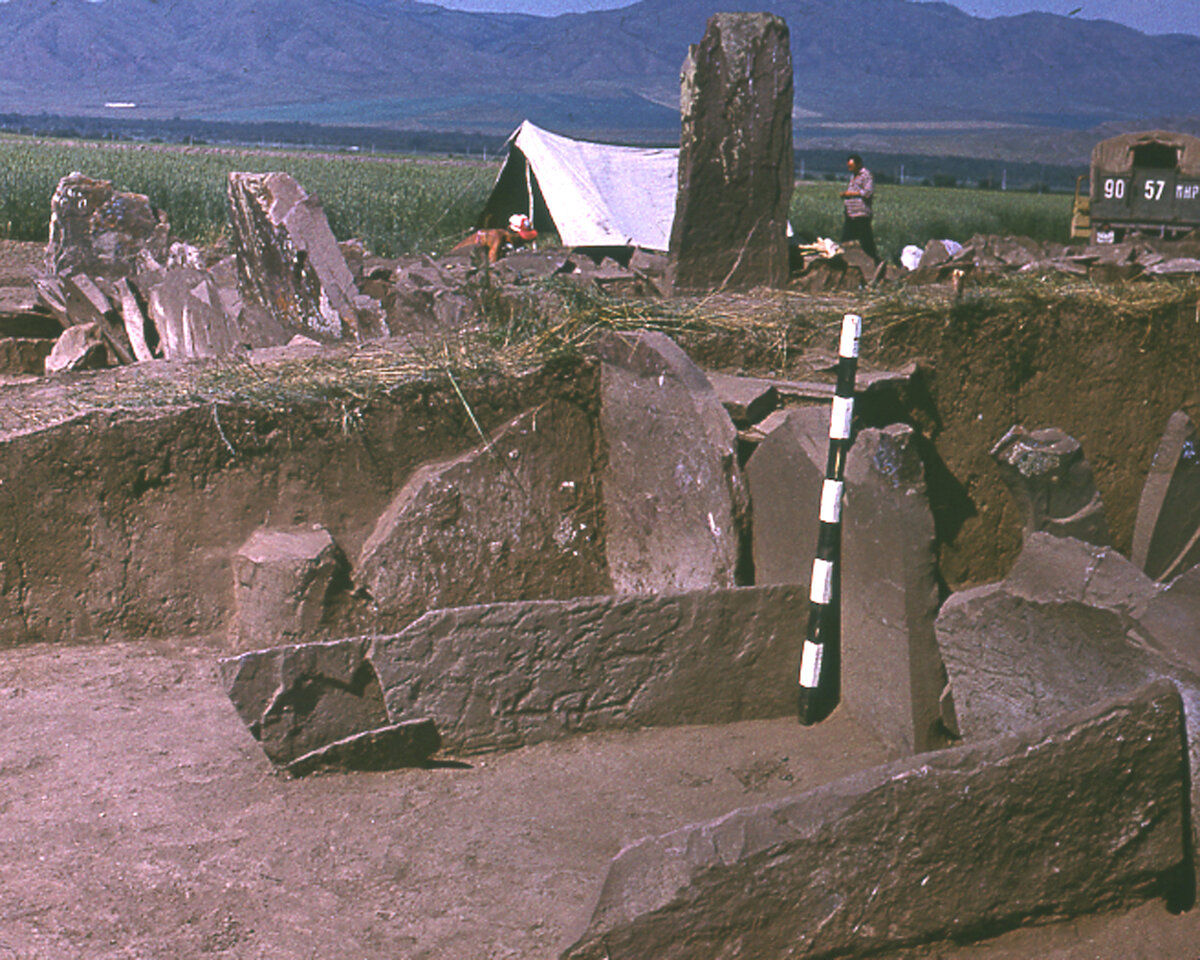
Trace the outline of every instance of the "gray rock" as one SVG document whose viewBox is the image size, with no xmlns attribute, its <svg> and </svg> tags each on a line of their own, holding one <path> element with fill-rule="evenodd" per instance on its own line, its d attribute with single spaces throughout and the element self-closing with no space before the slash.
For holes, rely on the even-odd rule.
<svg viewBox="0 0 1200 960">
<path fill-rule="evenodd" d="M 788 282 L 789 264 L 786 233 L 793 178 L 792 128 L 793 82 L 788 26 L 781 18 L 765 13 L 718 13 L 709 18 L 702 42 L 691 47 L 682 69 L 679 186 L 670 242 L 669 271 L 671 286 L 680 289 L 719 288 L 735 290 L 759 286 L 782 287 Z"/>
<path fill-rule="evenodd" d="M 611 589 L 602 547 L 599 476 L 593 422 L 583 409 L 564 400 L 552 400 L 508 424 L 486 444 L 447 462 L 424 465 L 415 471 L 392 501 L 363 546 L 354 573 L 355 583 L 369 595 L 382 628 L 397 628 L 430 609 L 506 600 L 537 599 L 605 593 Z"/>
<path fill-rule="evenodd" d="M 261 529 L 254 532 L 233 558 L 234 597 L 235 609 L 231 633 L 242 646 L 263 647 L 312 639 L 318 634 L 330 594 L 338 577 L 345 577 L 346 562 L 329 532 L 320 526 L 288 529 Z"/>
<path fill-rule="evenodd" d="M 1177 410 L 1170 418 L 1152 461 L 1142 490 L 1134 527 L 1131 556 L 1133 562 L 1155 579 L 1166 579 L 1200 561 L 1200 438 L 1186 413 Z"/>
<path fill-rule="evenodd" d="M 392 723 L 418 717 L 434 719 L 447 748 L 462 751 L 508 748 L 597 729 L 721 722 L 786 715 L 795 710 L 794 678 L 807 610 L 806 588 L 775 586 L 651 596 L 599 597 L 462 607 L 428 613 L 396 635 L 376 638 L 371 651 Z"/>
<path fill-rule="evenodd" d="M 601 479 L 604 499 L 606 560 L 615 593 L 675 591 L 735 585 L 747 499 L 737 461 L 737 432 L 707 378 L 669 338 L 653 331 L 631 335 L 607 335 L 594 347 L 602 360 L 601 424 L 607 456 Z"/>
<path fill-rule="evenodd" d="M 1073 916 L 1158 896 L 1160 880 L 1184 861 L 1184 763 L 1179 694 L 1163 681 L 1123 699 L 1008 737 L 922 756 L 870 770 L 804 794 L 734 811 L 717 820 L 640 841 L 624 849 L 612 862 L 587 932 L 563 954 L 564 960 L 859 956 L 945 937 L 963 941 L 1040 918 Z"/>
<path fill-rule="evenodd" d="M 370 640 L 354 639 L 280 647 L 251 652 L 218 661 L 220 678 L 240 718 L 274 763 L 283 766 L 339 741 L 386 726 L 389 722 L 378 679 L 367 655 Z"/>
<path fill-rule="evenodd" d="M 992 448 L 991 455 L 1001 469 L 1002 477 L 1022 513 L 1022 522 L 1025 536 L 1039 530 L 1103 545 L 1110 543 L 1111 538 L 1101 496 L 1094 480 L 1091 468 L 1078 441 L 1054 427 L 1029 431 L 1016 424 Z"/>
<path fill-rule="evenodd" d="M 1141 633 L 1145 636 L 1151 647 L 1172 662 L 1183 666 L 1200 676 L 1200 567 L 1192 567 L 1173 581 L 1167 588 L 1150 599 L 1136 615 Z"/>
<path fill-rule="evenodd" d="M 64 371 L 97 369 L 109 366 L 108 351 L 97 323 L 92 322 L 74 325 L 65 330 L 55 342 L 50 354 L 45 358 L 44 373 L 51 374 Z"/>
<path fill-rule="evenodd" d="M 290 762 L 285 768 L 290 775 L 298 777 L 321 771 L 390 770 L 402 767 L 423 766 L 440 747 L 440 739 L 433 721 L 420 719 L 381 727 L 350 736 L 318 748 Z"/>
<path fill-rule="evenodd" d="M 939 698 L 946 681 L 932 628 L 939 601 L 933 522 L 911 429 L 899 424 L 882 430 L 864 429 L 857 436 L 846 463 L 841 585 L 842 659 L 842 704 L 894 749 L 908 754 L 944 744 Z M 790 411 L 785 423 L 769 434 L 747 462 L 746 472 L 753 514 L 753 554 L 756 583 L 809 584 L 817 542 L 819 505 L 828 444 L 829 409 L 813 407 Z"/>
<path fill-rule="evenodd" d="M 733 376 L 709 371 L 707 376 L 715 392 L 736 426 L 745 427 L 761 421 L 779 405 L 779 392 L 770 381 L 756 378 Z"/>
<path fill-rule="evenodd" d="M 132 275 L 142 252 L 159 259 L 167 249 L 169 226 L 164 217 L 144 195 L 114 191 L 111 181 L 93 179 L 80 173 L 73 173 L 60 180 L 51 199 L 49 239 L 45 254 L 45 270 L 51 274 L 85 273 L 98 276 L 115 277 Z"/>
<path fill-rule="evenodd" d="M 288 173 L 256 173 L 230 172 L 228 186 L 232 243 L 236 255 L 243 296 L 261 306 L 291 333 L 299 332 L 327 342 L 348 336 L 360 340 L 389 335 L 379 303 L 362 295 L 333 235 L 319 200 L 307 194 Z"/>
<path fill-rule="evenodd" d="M 136 361 L 147 361 L 155 358 L 154 350 L 150 346 L 151 341 L 158 347 L 157 329 L 153 331 L 152 338 L 147 338 L 148 324 L 143 302 L 127 278 L 121 278 L 115 285 L 115 291 L 120 300 L 122 321 Z"/>
</svg>

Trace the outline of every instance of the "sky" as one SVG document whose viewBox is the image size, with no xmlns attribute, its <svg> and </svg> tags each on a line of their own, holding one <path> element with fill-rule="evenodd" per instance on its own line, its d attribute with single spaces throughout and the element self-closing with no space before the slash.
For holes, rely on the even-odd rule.
<svg viewBox="0 0 1200 960">
<path fill-rule="evenodd" d="M 1074 16 L 1087 19 L 1108 19 L 1151 34 L 1179 32 L 1200 35 L 1200 0 L 950 0 L 953 4 L 971 15 L 985 17 L 1005 16 L 1035 10 L 1066 15 L 1079 8 Z M 615 8 L 629 5 L 633 0 L 430 0 L 442 6 L 473 11 L 530 13 L 550 16 L 562 13 Z"/>
</svg>

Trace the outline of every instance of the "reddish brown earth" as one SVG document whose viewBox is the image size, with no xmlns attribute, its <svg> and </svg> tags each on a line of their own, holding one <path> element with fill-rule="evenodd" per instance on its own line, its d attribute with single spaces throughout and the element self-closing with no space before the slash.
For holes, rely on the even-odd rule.
<svg viewBox="0 0 1200 960">
<path fill-rule="evenodd" d="M 215 956 L 280 960 L 336 957 L 539 960 L 556 956 L 585 924 L 609 858 L 634 839 L 822 783 L 888 758 L 881 744 L 842 714 L 808 730 L 789 720 L 593 735 L 501 754 L 453 758 L 432 769 L 285 779 L 274 772 L 216 683 L 215 658 L 225 651 L 223 638 L 84 645 L 33 645 L 0 651 L 0 960 Z M 890 364 L 921 356 L 937 369 L 927 398 L 913 397 L 911 414 L 933 434 L 946 469 L 935 490 L 946 575 L 953 585 L 1001 576 L 1016 544 L 1015 517 L 985 451 L 1014 422 L 1058 425 L 1084 442 L 1121 545 L 1128 546 L 1141 478 L 1167 415 L 1179 406 L 1197 414 L 1195 313 L 1177 303 L 1129 317 L 1083 296 L 1039 311 L 1001 298 L 968 302 L 916 320 L 867 315 L 866 358 Z M 934 945 L 895 956 L 965 960 L 1200 957 L 1200 910 L 1174 917 L 1154 901 L 1125 913 L 1009 932 L 981 945 Z M 41 253 L 38 245 L 0 244 L 0 307 L 25 284 L 23 268 Z M 847 303 L 823 303 L 820 323 L 797 320 L 797 338 L 832 344 L 830 318 Z M 772 368 L 772 356 L 733 350 L 722 365 L 759 371 Z"/>
</svg>

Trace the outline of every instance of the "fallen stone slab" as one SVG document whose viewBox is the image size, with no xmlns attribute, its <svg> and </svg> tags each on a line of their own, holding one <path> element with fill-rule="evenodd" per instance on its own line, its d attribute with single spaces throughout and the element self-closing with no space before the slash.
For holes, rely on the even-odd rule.
<svg viewBox="0 0 1200 960">
<path fill-rule="evenodd" d="M 92 322 L 74 325 L 65 330 L 55 342 L 53 347 L 45 359 L 45 374 L 52 374 L 66 371 L 99 369 L 109 365 L 109 358 L 107 346 L 97 323 Z"/>
<path fill-rule="evenodd" d="M 634 334 L 609 334 L 598 340 L 593 348 L 602 361 L 600 423 L 607 455 L 601 476 L 605 513 L 605 556 L 615 593 L 647 593 L 733 586 L 737 581 L 746 508 L 746 494 L 737 460 L 737 432 L 707 377 L 669 337 L 653 331 Z"/>
<path fill-rule="evenodd" d="M 924 483 L 924 471 L 910 426 L 894 425 L 881 430 L 861 429 L 847 457 L 842 515 L 841 615 L 843 707 L 897 752 L 914 753 L 944 745 L 940 699 L 946 681 L 933 627 L 939 600 L 933 519 Z M 809 584 L 818 540 L 818 520 L 828 447 L 829 413 L 826 408 L 811 407 L 791 410 L 784 423 L 769 434 L 751 456 L 745 469 L 752 507 L 753 560 L 756 583 Z"/>
<path fill-rule="evenodd" d="M 384 726 L 344 738 L 316 749 L 288 763 L 284 769 L 293 776 L 300 777 L 316 772 L 372 771 L 425 766 L 441 746 L 435 723 L 422 719 Z"/>
<path fill-rule="evenodd" d="M 451 460 L 419 467 L 395 496 L 362 547 L 353 575 L 355 586 L 369 597 L 377 630 L 396 629 L 431 609 L 505 600 L 560 598 L 611 592 L 611 584 L 604 556 L 600 480 L 594 421 L 585 408 L 565 400 L 552 400 L 512 420 L 483 444 Z"/>
<path fill-rule="evenodd" d="M 736 376 L 709 371 L 706 376 L 736 427 L 744 428 L 760 421 L 779 405 L 779 392 L 771 381 L 758 378 Z"/>
<path fill-rule="evenodd" d="M 1183 666 L 1200 677 L 1200 567 L 1192 567 L 1178 577 L 1168 586 L 1149 598 L 1144 607 L 1136 612 L 1139 632 L 1145 637 L 1152 649 L 1174 663 Z"/>
<path fill-rule="evenodd" d="M 710 17 L 700 43 L 690 47 L 682 68 L 680 108 L 682 116 L 677 200 L 669 247 L 670 287 L 677 289 L 715 289 L 744 290 L 759 286 L 782 288 L 788 281 L 787 217 L 793 186 L 792 122 L 793 80 L 788 27 L 784 20 L 768 13 L 718 13 Z"/>
<path fill-rule="evenodd" d="M 1030 430 L 1016 424 L 990 450 L 993 459 L 1001 469 L 1001 476 L 1021 511 L 1024 535 L 1042 530 L 1064 536 L 1071 536 L 1101 545 L 1112 542 L 1101 496 L 1079 442 L 1058 428 L 1053 427 Z"/>
<path fill-rule="evenodd" d="M 218 661 L 219 677 L 238 714 L 269 758 L 277 765 L 286 766 L 333 744 L 390 725 L 378 679 L 367 656 L 370 640 L 362 638 L 276 647 Z"/>
<path fill-rule="evenodd" d="M 389 335 L 379 304 L 361 294 L 317 198 L 306 193 L 290 175 L 281 172 L 261 173 L 231 172 L 227 181 L 232 237 L 243 295 L 269 312 L 290 333 L 302 333 L 326 342 L 348 337 L 362 341 Z"/>
<path fill-rule="evenodd" d="M 794 710 L 794 676 L 807 615 L 807 589 L 796 585 L 707 590 L 649 596 L 608 596 L 472 606 L 429 612 L 397 634 L 375 638 L 369 655 L 379 677 L 391 722 L 428 717 L 436 723 L 447 750 L 466 752 L 511 748 L 592 730 L 723 722 L 788 715 Z"/>
<path fill-rule="evenodd" d="M 331 594 L 339 579 L 347 579 L 347 564 L 329 531 L 319 525 L 286 529 L 260 529 L 254 532 L 233 558 L 234 612 L 231 634 L 242 647 L 267 647 L 314 639 L 321 628 Z"/>
<path fill-rule="evenodd" d="M 114 360 L 121 363 L 132 363 L 135 358 L 122 322 L 118 321 L 110 299 L 89 276 L 75 273 L 61 278 L 61 290 L 67 314 L 72 324 L 94 323 L 108 346 Z"/>
<path fill-rule="evenodd" d="M 863 772 L 807 793 L 733 811 L 718 819 L 626 846 L 611 864 L 587 930 L 563 955 L 564 960 L 695 960 L 702 957 L 853 957 L 941 939 L 968 940 L 1032 921 L 1094 912 L 1160 896 L 1162 883 L 1185 862 L 1185 762 L 1179 694 L 1168 682 L 1157 682 L 1131 695 L 1010 736 L 921 756 Z"/>
<path fill-rule="evenodd" d="M 1134 526 L 1131 560 L 1154 579 L 1167 579 L 1200 561 L 1200 438 L 1190 418 L 1182 411 L 1176 411 L 1169 419 L 1144 482 Z"/>
</svg>

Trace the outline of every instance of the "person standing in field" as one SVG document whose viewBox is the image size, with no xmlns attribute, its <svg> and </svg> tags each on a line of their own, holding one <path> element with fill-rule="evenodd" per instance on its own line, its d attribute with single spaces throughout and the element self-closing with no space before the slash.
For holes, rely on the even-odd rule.
<svg viewBox="0 0 1200 960">
<path fill-rule="evenodd" d="M 856 153 L 848 156 L 847 167 L 852 176 L 841 196 L 844 201 L 845 215 L 842 242 L 857 240 L 868 255 L 877 260 L 878 256 L 873 234 L 872 216 L 873 178 L 869 170 L 864 166 L 862 157 Z"/>
</svg>

